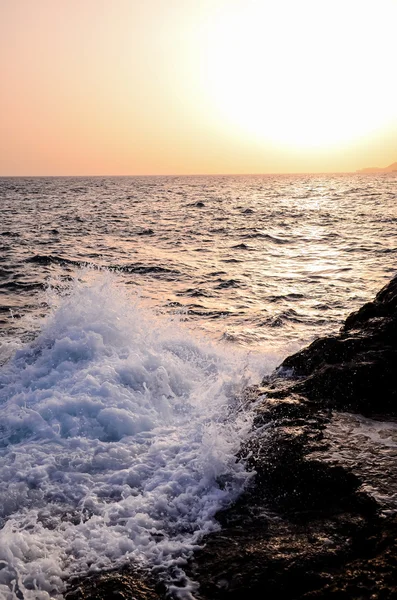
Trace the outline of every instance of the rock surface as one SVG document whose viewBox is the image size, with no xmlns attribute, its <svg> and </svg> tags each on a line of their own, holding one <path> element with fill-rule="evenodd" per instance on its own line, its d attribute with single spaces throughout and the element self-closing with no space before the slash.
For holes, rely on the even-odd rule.
<svg viewBox="0 0 397 600">
<path fill-rule="evenodd" d="M 217 515 L 223 529 L 206 537 L 204 547 L 195 554 L 186 569 L 187 574 L 200 585 L 195 597 L 199 600 L 313 599 L 397 599 L 397 479 L 395 473 L 397 454 L 397 370 L 397 279 L 393 279 L 370 303 L 348 317 L 339 335 L 316 340 L 309 347 L 286 359 L 279 368 L 258 387 L 247 390 L 247 402 L 260 399 L 255 425 L 255 433 L 240 454 L 256 472 L 255 482 L 233 506 Z M 165 589 L 125 568 L 122 573 L 111 573 L 83 580 L 70 586 L 68 600 L 123 598 L 139 600 L 165 598 Z"/>
<path fill-rule="evenodd" d="M 287 358 L 271 377 L 263 383 L 270 387 L 269 392 L 274 393 L 279 387 L 279 394 L 300 393 L 307 398 L 324 406 L 370 415 L 382 415 L 397 416 L 397 278 L 395 278 L 377 294 L 376 298 L 348 317 L 339 335 L 317 339 L 310 346 Z M 285 378 L 279 378 L 284 374 L 291 379 L 291 386 L 286 385 Z"/>
</svg>

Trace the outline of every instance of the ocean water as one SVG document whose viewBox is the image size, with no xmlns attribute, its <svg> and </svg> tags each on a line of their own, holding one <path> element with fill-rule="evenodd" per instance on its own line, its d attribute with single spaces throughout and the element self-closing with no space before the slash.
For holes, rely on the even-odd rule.
<svg viewBox="0 0 397 600">
<path fill-rule="evenodd" d="M 300 345 L 315 336 L 338 327 L 346 314 L 368 299 L 396 272 L 397 234 L 396 174 L 311 176 L 76 178 L 0 179 L 1 224 L 0 251 L 1 263 L 0 326 L 7 332 L 19 329 L 19 316 L 40 309 L 43 302 L 42 291 L 55 274 L 66 280 L 75 275 L 77 266 L 87 263 L 117 270 L 122 281 L 152 301 L 155 307 L 166 313 L 180 313 L 197 328 L 203 328 L 217 339 L 221 338 L 261 350 L 272 345 L 284 352 L 288 344 Z"/>
<path fill-rule="evenodd" d="M 195 583 L 186 578 L 182 568 L 195 548 L 205 542 L 205 534 L 218 528 L 216 512 L 231 503 L 255 477 L 235 455 L 250 434 L 255 406 L 246 406 L 243 391 L 247 385 L 257 382 L 287 354 L 319 335 L 337 330 L 348 313 L 367 301 L 396 271 L 397 234 L 396 175 L 383 175 L 87 178 L 8 178 L 0 180 L 0 327 L 0 598 L 5 600 L 62 598 L 68 577 L 107 569 L 127 563 L 137 564 L 164 578 L 179 597 L 194 598 Z"/>
</svg>

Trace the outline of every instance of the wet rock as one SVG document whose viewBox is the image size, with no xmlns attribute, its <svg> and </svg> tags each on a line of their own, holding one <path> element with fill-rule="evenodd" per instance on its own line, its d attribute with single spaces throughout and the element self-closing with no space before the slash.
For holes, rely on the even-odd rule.
<svg viewBox="0 0 397 600">
<path fill-rule="evenodd" d="M 164 597 L 164 590 L 163 586 L 154 583 L 145 573 L 129 568 L 125 568 L 119 571 L 113 571 L 79 578 L 70 582 L 68 591 L 65 595 L 65 600 L 158 600 Z"/>
<path fill-rule="evenodd" d="M 358 311 L 350 315 L 338 335 L 317 339 L 308 347 L 286 359 L 274 374 L 263 383 L 269 386 L 269 392 L 282 394 L 282 387 L 285 393 L 299 393 L 311 400 L 333 408 L 366 414 L 379 414 L 397 416 L 397 278 L 395 278 L 379 292 L 373 302 L 367 303 Z"/>
<path fill-rule="evenodd" d="M 380 515 L 378 503 L 363 491 L 360 478 L 341 463 L 331 464 L 322 458 L 328 449 L 322 433 L 332 418 L 331 412 L 321 411 L 306 399 L 295 395 L 280 399 L 264 399 L 258 413 L 256 424 L 258 432 L 242 451 L 241 458 L 245 455 L 257 474 L 255 484 L 229 509 L 218 515 L 223 529 L 208 537 L 202 550 L 196 553 L 190 565 L 189 575 L 200 583 L 198 599 L 206 600 L 229 599 L 236 600 L 269 598 L 274 599 L 299 600 L 309 598 L 396 598 L 396 589 L 392 585 L 391 573 L 396 574 L 395 550 L 397 549 L 394 535 L 397 525 L 395 517 L 386 518 Z M 383 592 L 378 595 L 379 585 Z"/>
<path fill-rule="evenodd" d="M 375 441 L 365 455 L 365 465 L 361 464 L 360 443 L 350 444 L 351 429 L 347 428 L 343 435 L 336 436 L 340 422 L 336 409 L 386 418 L 396 415 L 397 373 L 397 279 L 393 279 L 370 303 L 348 317 L 339 335 L 316 340 L 307 348 L 286 359 L 274 373 L 263 381 L 261 388 L 247 390 L 247 401 L 261 398 L 255 423 L 255 433 L 240 454 L 256 472 L 255 483 L 234 505 L 218 516 L 223 529 L 205 539 L 207 544 L 192 558 L 189 574 L 201 584 L 197 598 L 204 600 L 284 599 L 289 600 L 318 599 L 397 599 L 397 560 L 396 556 L 397 502 L 395 497 L 393 509 L 372 491 L 379 484 L 392 491 L 396 489 L 394 445 L 388 437 L 382 466 Z M 360 419 L 350 419 L 350 428 L 360 427 Z M 363 434 L 359 428 L 353 436 L 358 441 Z"/>
</svg>

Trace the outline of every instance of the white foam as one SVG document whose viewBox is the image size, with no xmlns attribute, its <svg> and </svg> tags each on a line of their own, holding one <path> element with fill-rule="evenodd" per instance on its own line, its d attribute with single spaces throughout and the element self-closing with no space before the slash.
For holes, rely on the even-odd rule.
<svg viewBox="0 0 397 600">
<path fill-rule="evenodd" d="M 203 535 L 219 528 L 214 514 L 241 493 L 251 476 L 234 456 L 251 429 L 252 413 L 242 407 L 239 394 L 252 375 L 247 356 L 195 339 L 177 323 L 161 320 L 148 310 L 130 300 L 110 274 L 100 274 L 87 284 L 75 281 L 70 296 L 59 299 L 34 342 L 18 350 L 0 372 L 1 423 L 0 428 L 0 517 L 4 524 L 0 532 L 0 597 L 9 600 L 20 597 L 39 599 L 62 596 L 65 578 L 72 574 L 97 571 L 132 561 L 152 569 L 179 568 L 202 540 Z"/>
</svg>

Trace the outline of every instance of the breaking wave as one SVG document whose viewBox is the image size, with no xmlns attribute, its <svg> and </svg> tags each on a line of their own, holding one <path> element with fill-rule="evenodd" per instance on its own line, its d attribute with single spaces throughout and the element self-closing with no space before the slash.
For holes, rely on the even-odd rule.
<svg viewBox="0 0 397 600">
<path fill-rule="evenodd" d="M 0 597 L 9 600 L 19 598 L 42 600 L 52 597 L 61 598 L 68 577 L 131 563 L 160 573 L 171 582 L 183 576 L 183 565 L 205 535 L 219 527 L 214 515 L 239 495 L 253 476 L 235 456 L 251 428 L 253 412 L 244 407 L 241 392 L 251 379 L 259 380 L 254 358 L 194 337 L 176 321 L 160 318 L 136 299 L 133 303 L 112 273 L 99 273 L 83 281 L 75 280 L 66 296 L 53 296 L 53 307 L 33 342 L 17 350 L 0 372 L 0 404 L 1 408 L 0 445 L 2 487 L 0 491 Z M 189 598 L 189 581 L 181 591 Z"/>
</svg>

